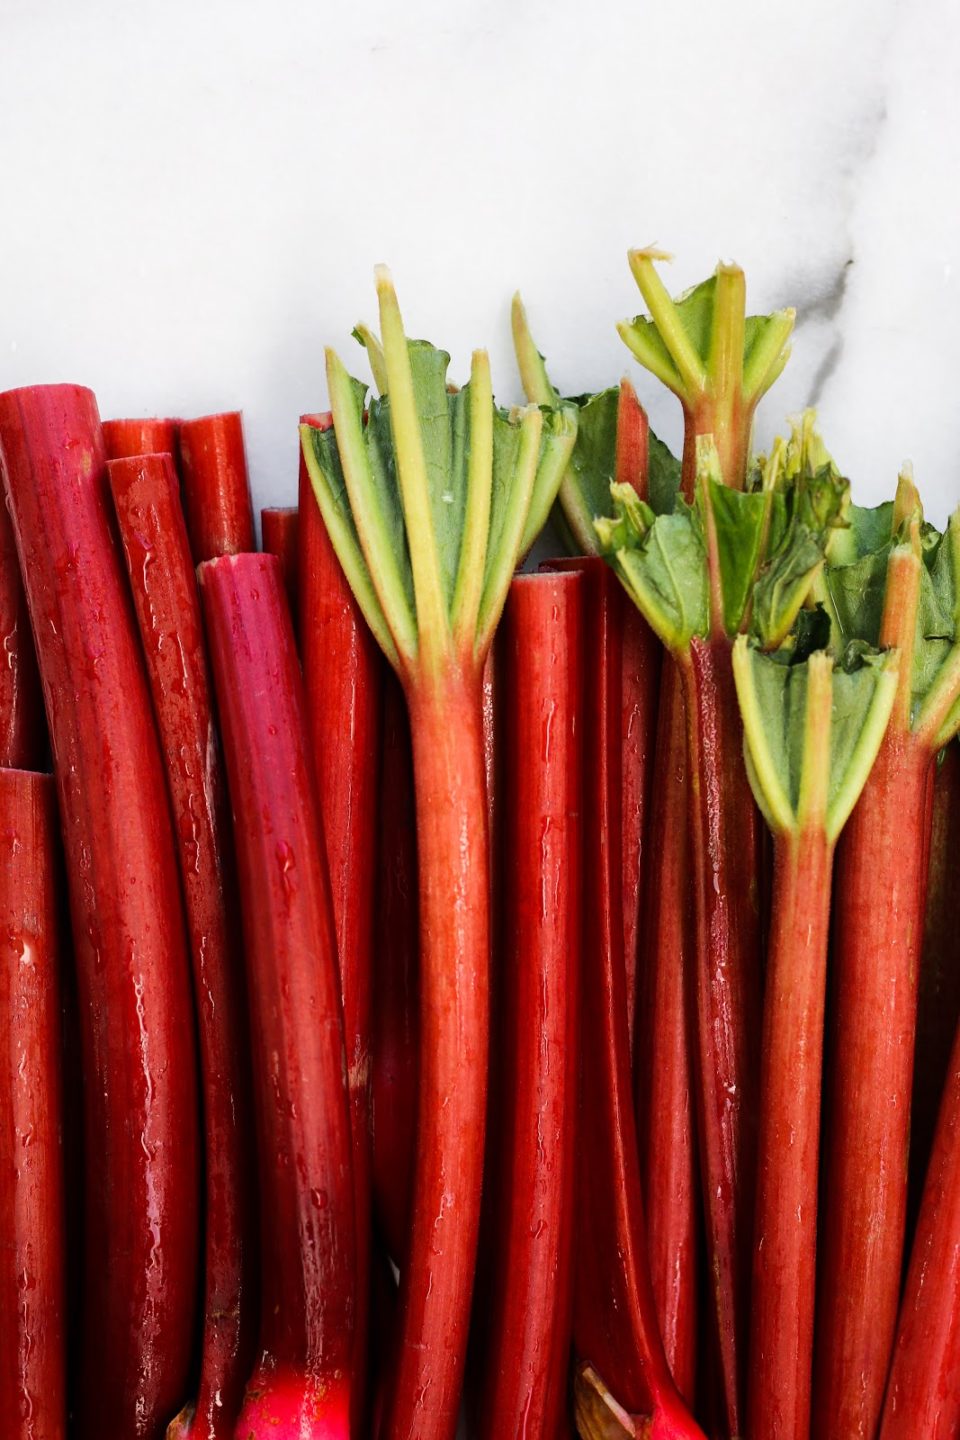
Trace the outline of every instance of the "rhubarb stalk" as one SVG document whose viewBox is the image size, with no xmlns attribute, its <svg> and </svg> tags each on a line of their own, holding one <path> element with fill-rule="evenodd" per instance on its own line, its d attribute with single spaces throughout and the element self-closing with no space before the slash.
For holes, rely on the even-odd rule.
<svg viewBox="0 0 960 1440">
<path fill-rule="evenodd" d="M 179 421 L 167 418 L 125 418 L 105 421 L 102 426 L 106 456 L 110 460 L 150 454 L 170 453 L 175 465 L 178 457 L 178 435 Z"/>
<path fill-rule="evenodd" d="M 416 1140 L 419 1008 L 416 815 L 410 730 L 402 687 L 389 671 L 384 684 L 381 759 L 379 777 L 376 925 L 374 985 L 377 997 L 372 1029 L 372 1177 L 375 1214 L 390 1256 L 399 1267 L 406 1253 L 409 1231 L 410 1199 Z"/>
<path fill-rule="evenodd" d="M 497 644 L 498 692 L 503 718 L 498 780 L 507 801 L 498 812 L 499 895 L 496 993 L 499 999 L 492 1038 L 498 1058 L 496 1093 L 500 1098 L 488 1146 L 489 1254 L 492 1269 L 482 1371 L 478 1379 L 479 1435 L 494 1440 L 506 1435 L 557 1435 L 564 1414 L 571 1343 L 575 1151 L 581 920 L 580 829 L 583 737 L 582 576 L 574 574 L 520 576 L 512 583 Z"/>
<path fill-rule="evenodd" d="M 674 303 L 656 272 L 657 251 L 631 251 L 630 265 L 651 314 L 618 327 L 633 355 L 680 398 L 685 420 L 681 489 L 688 501 L 695 499 L 702 529 L 704 594 L 673 594 L 678 623 L 658 630 L 679 661 L 685 696 L 690 810 L 691 876 L 694 897 L 699 1116 L 702 1185 L 727 1422 L 731 1436 L 742 1434 L 744 1368 L 749 1294 L 749 1240 L 755 1164 L 755 1127 L 760 999 L 760 936 L 757 864 L 760 842 L 755 810 L 740 760 L 741 732 L 730 663 L 731 637 L 750 620 L 748 597 L 765 551 L 764 500 L 760 494 L 745 495 L 753 415 L 759 401 L 786 364 L 794 315 L 790 310 L 763 317 L 746 317 L 744 275 L 736 266 L 719 265 L 715 275 Z M 655 630 L 661 578 L 633 588 L 621 568 L 621 576 Z M 687 522 L 682 512 L 661 518 L 661 537 L 650 546 L 651 561 L 663 535 L 678 539 Z M 710 484 L 697 480 L 708 436 L 712 459 Z M 691 599 L 705 608 L 695 618 L 689 610 Z M 647 506 L 645 532 L 653 513 Z"/>
<path fill-rule="evenodd" d="M 191 992 L 176 857 L 163 766 L 123 568 L 112 538 L 101 431 L 94 396 L 78 386 L 50 386 L 8 392 L 0 397 L 0 451 L 41 671 L 65 843 L 78 981 L 84 1083 L 86 1173 L 82 1335 L 77 1410 L 78 1436 L 153 1437 L 182 1403 L 188 1379 L 197 1298 L 199 1157 L 198 1101 Z"/>
<path fill-rule="evenodd" d="M 454 1435 L 462 1383 L 480 1210 L 488 1058 L 489 867 L 482 710 L 482 669 L 515 564 L 552 501 L 573 442 L 576 424 L 571 412 L 529 409 L 514 417 L 494 408 L 486 355 L 475 353 L 469 386 L 450 394 L 446 385 L 447 356 L 424 342 L 407 343 L 390 277 L 381 269 L 377 275 L 386 397 L 372 400 L 364 422 L 365 387 L 351 379 L 333 351 L 326 358 L 334 430 L 301 427 L 305 460 L 330 538 L 367 622 L 404 685 L 410 714 L 417 807 L 420 895 L 421 999 L 418 1131 L 410 1244 L 401 1277 L 399 1348 L 382 1430 L 384 1437 L 443 1440 Z"/>
<path fill-rule="evenodd" d="M 191 950 L 200 1051 L 205 1150 L 205 1291 L 199 1384 L 195 1397 L 168 1433 L 170 1437 L 223 1440 L 232 1435 L 252 1357 L 256 1311 L 256 1218 L 252 1182 L 252 1100 L 247 1058 L 249 1044 L 236 881 L 225 784 L 216 729 L 196 580 L 171 457 L 163 454 L 108 461 L 107 468 L 164 757 L 177 839 Z"/>
<path fill-rule="evenodd" d="M 10 518 L 0 495 L 0 767 L 28 769 L 44 763 L 47 747 L 41 688 L 27 606 Z"/>
<path fill-rule="evenodd" d="M 942 751 L 935 778 L 930 835 L 930 853 L 922 956 L 920 965 L 910 1142 L 910 1184 L 908 1230 L 917 1217 L 940 1107 L 950 1069 L 952 1047 L 960 1019 L 960 925 L 956 924 L 960 899 L 956 862 L 960 847 L 960 744 L 951 743 Z"/>
<path fill-rule="evenodd" d="M 960 1431 L 960 1174 L 960 1040 L 956 1040 L 952 1054 L 928 1169 L 898 1323 L 878 1440 L 948 1440 Z"/>
<path fill-rule="evenodd" d="M 289 605 L 296 630 L 299 620 L 299 511 L 297 507 L 265 507 L 260 510 L 261 520 L 262 548 L 264 552 L 276 555 L 280 561 Z"/>
<path fill-rule="evenodd" d="M 578 1426 L 587 1439 L 606 1433 L 594 1411 L 597 1375 L 640 1434 L 664 1440 L 701 1435 L 672 1380 L 659 1328 L 649 1271 L 633 1104 L 623 945 L 621 886 L 621 656 L 618 613 L 627 602 L 603 561 L 595 557 L 570 563 L 584 568 L 586 584 L 585 648 L 587 700 L 584 741 L 591 771 L 584 798 L 584 943 L 580 1017 L 582 1062 L 576 1192 L 574 1344 L 582 1365 L 574 1392 Z"/>
<path fill-rule="evenodd" d="M 382 660 L 328 537 L 301 453 L 299 488 L 299 631 L 308 729 L 316 773 L 337 932 L 353 1138 L 353 1172 L 356 1195 L 357 1303 L 355 1326 L 355 1402 L 362 1407 L 365 1401 L 371 1252 L 371 1148 L 370 1081 L 373 992 L 373 935 L 375 902 L 377 770 L 381 697 Z"/>
<path fill-rule="evenodd" d="M 748 769 L 754 793 L 775 837 L 771 928 L 764 1000 L 757 1194 L 754 1229 L 747 1433 L 773 1440 L 806 1440 L 810 1433 L 822 1062 L 833 849 L 839 833 L 856 802 L 883 739 L 896 691 L 897 655 L 877 657 L 867 664 L 857 655 L 852 671 L 835 670 L 830 656 L 819 650 L 799 665 L 763 655 L 740 636 L 734 648 L 734 671 L 743 721 Z"/>
<path fill-rule="evenodd" d="M 237 848 L 251 1024 L 261 1208 L 261 1351 L 235 1432 L 245 1440 L 346 1440 L 351 1430 L 356 1281 L 350 1116 L 333 910 L 300 673 L 279 562 L 272 556 L 246 554 L 222 557 L 199 567 L 200 585 L 223 737 Z"/>
<path fill-rule="evenodd" d="M 184 508 L 193 557 L 196 564 L 224 554 L 249 552 L 254 549 L 254 525 L 240 412 L 225 412 L 182 421 L 179 425 L 179 458 Z"/>
<path fill-rule="evenodd" d="M 7 1440 L 61 1440 L 67 1430 L 66 1369 L 65 1215 L 60 983 L 61 979 L 58 817 L 52 776 L 5 768 L 0 769 L 0 1032 L 3 1036 L 0 1076 L 0 1141 L 5 1159 L 0 1172 L 0 1326 L 0 1411 Z"/>
<path fill-rule="evenodd" d="M 894 1337 L 904 1246 L 911 1091 L 931 812 L 927 794 L 935 755 L 960 724 L 960 606 L 960 516 L 952 518 L 947 534 L 931 547 L 913 483 L 902 476 L 894 509 L 892 540 L 875 552 L 826 572 L 827 596 L 840 637 L 900 649 L 899 687 L 890 725 L 864 792 L 839 847 L 835 899 L 836 985 L 832 1027 L 832 1079 L 825 1112 L 825 1169 L 832 1199 L 823 1219 L 813 1427 L 824 1433 L 872 1438 L 879 1422 Z"/>
</svg>

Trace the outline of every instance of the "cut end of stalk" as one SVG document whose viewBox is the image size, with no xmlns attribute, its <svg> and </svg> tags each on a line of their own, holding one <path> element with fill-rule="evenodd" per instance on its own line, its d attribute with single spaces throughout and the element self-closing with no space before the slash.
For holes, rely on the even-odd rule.
<svg viewBox="0 0 960 1440">
<path fill-rule="evenodd" d="M 632 270 L 635 266 L 647 263 L 672 263 L 675 257 L 669 252 L 654 244 L 644 247 L 638 247 L 628 250 L 628 262 Z"/>
<path fill-rule="evenodd" d="M 306 1376 L 290 1367 L 281 1366 L 267 1370 L 263 1367 L 250 1383 L 234 1434 L 246 1440 L 350 1440 L 349 1385 L 343 1376 L 323 1378 Z"/>
</svg>

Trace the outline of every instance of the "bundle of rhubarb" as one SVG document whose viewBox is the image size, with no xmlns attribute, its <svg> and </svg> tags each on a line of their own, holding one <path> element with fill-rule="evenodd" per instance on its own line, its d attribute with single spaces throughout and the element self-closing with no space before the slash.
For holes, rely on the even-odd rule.
<svg viewBox="0 0 960 1440">
<path fill-rule="evenodd" d="M 743 273 L 729 265 L 673 301 L 652 250 L 629 256 L 647 312 L 619 327 L 632 356 L 681 401 L 685 439 L 679 460 L 653 435 L 632 383 L 568 400 L 554 388 L 518 297 L 512 323 L 526 406 L 501 409 L 481 350 L 462 388 L 448 382 L 448 355 L 406 335 L 389 274 L 378 270 L 379 332 L 358 325 L 373 389 L 326 352 L 330 412 L 302 417 L 298 505 L 264 512 L 257 552 L 240 415 L 102 423 L 91 391 L 65 384 L 0 394 L 0 625 L 6 662 L 0 669 L 0 1406 L 4 1440 L 520 1440 L 808 1440 L 942 1440 L 960 1434 L 960 892 L 951 856 L 960 816 L 960 512 L 942 534 L 926 521 L 909 473 L 886 504 L 862 509 L 806 413 L 762 456 L 751 452 L 754 412 L 788 360 L 793 312 L 747 317 Z M 567 553 L 533 571 L 524 561 L 545 524 Z"/>
</svg>

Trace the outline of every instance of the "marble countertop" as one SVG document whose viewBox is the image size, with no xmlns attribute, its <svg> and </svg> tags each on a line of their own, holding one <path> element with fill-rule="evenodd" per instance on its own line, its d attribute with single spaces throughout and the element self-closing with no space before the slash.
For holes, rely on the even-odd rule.
<svg viewBox="0 0 960 1440">
<path fill-rule="evenodd" d="M 295 494 L 297 413 L 324 406 L 322 345 L 333 341 L 350 357 L 352 324 L 374 314 L 371 265 L 389 261 L 410 330 L 447 345 L 461 374 L 474 345 L 490 347 L 499 398 L 519 398 L 509 339 L 509 294 L 519 285 L 558 382 L 570 392 L 607 385 L 632 368 L 613 323 L 641 308 L 624 256 L 628 246 L 656 241 L 678 256 L 667 281 L 675 291 L 705 276 L 720 257 L 746 268 L 751 309 L 798 306 L 795 358 L 760 414 L 760 442 L 793 410 L 815 401 L 827 441 L 864 502 L 891 493 L 900 461 L 909 456 L 932 518 L 941 522 L 960 499 L 960 18 L 947 0 L 728 1 L 724 6 L 529 0 L 462 5 L 445 0 L 313 4 L 170 0 L 133 6 L 118 0 L 5 0 L 0 71 L 4 222 L 0 226 L 0 386 L 67 378 L 92 385 L 105 415 L 244 408 L 257 503 L 283 503 Z M 679 432 L 675 402 L 642 381 L 655 426 L 673 441 Z"/>
</svg>

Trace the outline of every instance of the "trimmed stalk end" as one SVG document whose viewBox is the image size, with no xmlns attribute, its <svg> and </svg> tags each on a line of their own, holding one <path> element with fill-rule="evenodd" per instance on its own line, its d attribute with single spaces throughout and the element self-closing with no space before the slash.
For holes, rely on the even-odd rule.
<svg viewBox="0 0 960 1440">
<path fill-rule="evenodd" d="M 250 1383 L 234 1433 L 246 1440 L 351 1440 L 349 1384 L 344 1376 L 318 1378 L 304 1375 L 286 1365 L 268 1369 L 262 1368 Z"/>
</svg>

